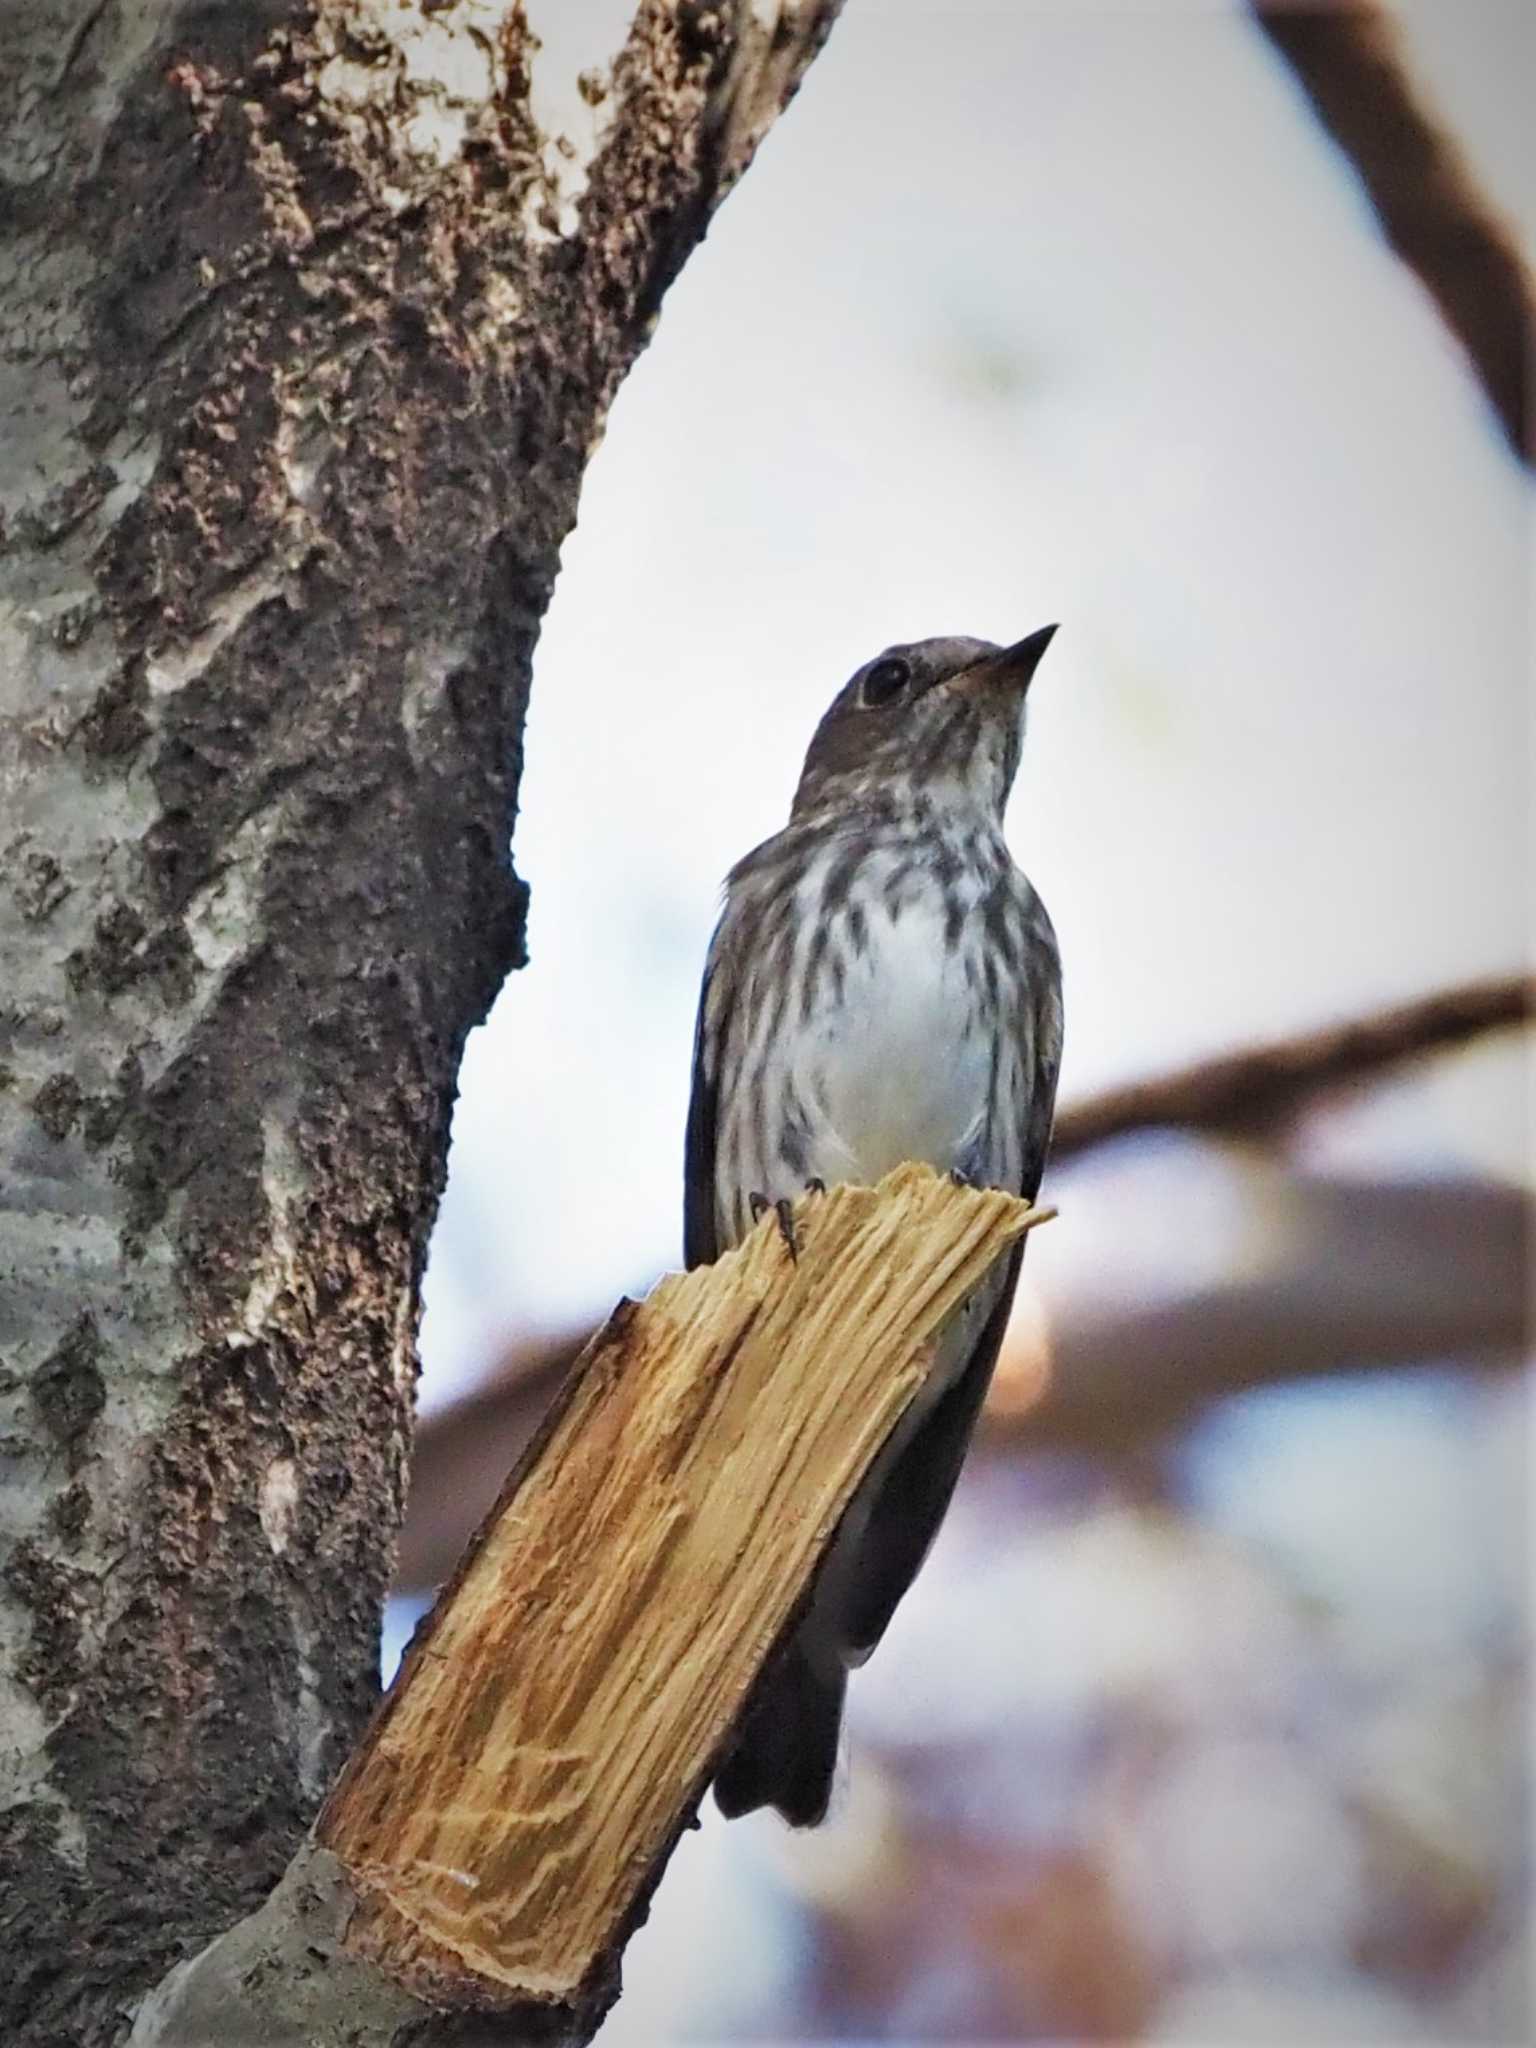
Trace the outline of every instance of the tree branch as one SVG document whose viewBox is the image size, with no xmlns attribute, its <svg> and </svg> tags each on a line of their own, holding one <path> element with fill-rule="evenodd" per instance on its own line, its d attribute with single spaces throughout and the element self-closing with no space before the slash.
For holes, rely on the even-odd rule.
<svg viewBox="0 0 1536 2048">
<path fill-rule="evenodd" d="M 1520 1189 L 1463 1180 L 1379 1183 L 1254 1167 L 1241 1213 L 1253 1217 L 1247 1258 L 1219 1285 L 1191 1276 L 1154 1300 L 1114 1297 L 1053 1301 L 1042 1345 L 1025 1321 L 1004 1349 L 984 1418 L 988 1437 L 1030 1447 L 1059 1443 L 1103 1449 L 1174 1429 L 1211 1401 L 1265 1384 L 1375 1369 L 1441 1365 L 1451 1359 L 1505 1372 L 1522 1362 L 1528 1329 L 1527 1203 Z"/>
<path fill-rule="evenodd" d="M 1528 390 L 1530 351 L 1536 326 L 1529 278 L 1512 232 L 1479 191 L 1461 150 L 1417 102 L 1398 32 L 1383 10 L 1368 0 L 1344 0 L 1328 5 L 1295 4 L 1295 0 L 1251 0 L 1256 22 L 1291 68 L 1321 122 L 1357 172 L 1388 244 L 1424 285 L 1467 355 L 1516 457 L 1532 461 Z"/>
<path fill-rule="evenodd" d="M 692 247 L 705 235 L 711 214 L 744 172 L 767 130 L 793 97 L 811 61 L 829 33 L 843 0 L 783 0 L 770 24 L 749 0 L 729 0 L 715 8 L 678 0 L 644 0 L 613 75 L 619 115 L 593 164 L 580 208 L 581 230 L 592 250 L 587 284 L 627 307 L 637 342 L 645 339 L 664 295 Z"/>
<path fill-rule="evenodd" d="M 936 1331 L 1005 1249 L 1046 1214 L 1004 1193 L 959 1188 L 923 1167 L 901 1167 L 874 1190 L 846 1186 L 797 1204 L 798 1257 L 791 1258 L 774 1217 L 710 1269 L 664 1279 L 642 1305 L 625 1303 L 594 1338 L 441 1598 L 284 1883 L 257 1915 L 177 1971 L 146 2005 L 132 2039 L 143 2048 L 240 2040 L 393 2048 L 424 2015 L 472 2012 L 497 2019 L 496 2040 L 588 2040 L 618 1991 L 618 1958 L 698 1801 L 764 1657 L 793 1618 L 849 1498 L 923 1380 Z"/>
<path fill-rule="evenodd" d="M 1536 981 L 1507 975 L 1460 985 L 1366 1016 L 1248 1048 L 1067 1104 L 1057 1118 L 1051 1156 L 1056 1161 L 1132 1131 L 1162 1126 L 1230 1130 L 1262 1126 L 1292 1110 L 1308 1096 L 1336 1084 L 1365 1080 L 1405 1061 L 1456 1046 L 1489 1031 L 1523 1024 L 1536 1012 Z"/>
</svg>

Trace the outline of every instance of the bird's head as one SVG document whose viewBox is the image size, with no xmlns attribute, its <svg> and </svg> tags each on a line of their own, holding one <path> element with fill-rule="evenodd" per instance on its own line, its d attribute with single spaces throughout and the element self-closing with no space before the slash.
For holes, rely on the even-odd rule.
<svg viewBox="0 0 1536 2048">
<path fill-rule="evenodd" d="M 1009 647 L 970 637 L 940 637 L 888 648 L 856 671 L 823 716 L 809 747 L 793 807 L 795 818 L 828 808 L 855 808 L 880 794 L 906 790 L 945 805 L 975 806 L 999 821 L 1017 770 L 1022 745 L 1026 694 L 1035 671 L 1057 628 L 1050 624 Z"/>
</svg>

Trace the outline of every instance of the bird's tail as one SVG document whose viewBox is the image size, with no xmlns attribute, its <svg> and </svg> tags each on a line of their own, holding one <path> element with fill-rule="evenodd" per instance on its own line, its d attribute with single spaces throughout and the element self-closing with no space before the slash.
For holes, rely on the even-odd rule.
<svg viewBox="0 0 1536 2048">
<path fill-rule="evenodd" d="M 797 1635 L 767 1666 L 755 1686 L 714 1784 L 716 1802 L 725 1818 L 733 1818 L 764 1805 L 773 1805 L 791 1826 L 816 1826 L 826 1816 L 835 1772 L 846 1677 L 840 1667 L 829 1674 L 814 1667 Z"/>
</svg>

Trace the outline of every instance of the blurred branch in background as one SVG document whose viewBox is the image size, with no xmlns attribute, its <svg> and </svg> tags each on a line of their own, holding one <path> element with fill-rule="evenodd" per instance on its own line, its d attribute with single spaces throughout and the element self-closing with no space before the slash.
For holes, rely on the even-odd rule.
<svg viewBox="0 0 1536 2048">
<path fill-rule="evenodd" d="M 1256 1131 L 1295 1113 L 1307 1097 L 1334 1085 L 1365 1080 L 1408 1059 L 1453 1047 L 1494 1029 L 1516 1026 L 1536 1014 L 1536 981 L 1516 975 L 1469 982 L 1356 1020 L 1251 1047 L 1063 1106 L 1051 1142 L 1054 1162 L 1131 1131 L 1170 1126 L 1231 1132 Z"/>
<path fill-rule="evenodd" d="M 1288 0 L 1252 0 L 1256 22 L 1291 68 L 1324 127 L 1357 172 L 1388 244 L 1424 285 L 1465 350 L 1515 454 L 1528 463 L 1533 458 L 1526 382 L 1534 320 L 1530 282 L 1512 232 L 1477 188 L 1461 148 L 1418 103 L 1395 26 L 1375 4 L 1297 5 Z"/>
<path fill-rule="evenodd" d="M 1524 1257 L 1527 1204 L 1519 1191 L 1474 1180 L 1387 1184 L 1289 1174 L 1273 1160 L 1246 1160 L 1244 1203 L 1270 1226 L 1252 1233 L 1254 1256 L 1224 1281 L 1153 1302 L 1072 1299 L 1051 1319 L 1044 1345 L 1016 1327 L 1018 1347 L 1004 1352 L 987 1410 L 990 1432 L 1034 1445 L 1067 1440 L 1102 1449 L 1184 1421 L 1202 1404 L 1255 1385 L 1336 1372 L 1475 1359 L 1496 1370 L 1517 1366 L 1527 1315 Z"/>
<path fill-rule="evenodd" d="M 1524 1198 L 1513 1188 L 1478 1179 L 1387 1181 L 1293 1172 L 1254 1136 L 1276 1134 L 1305 1100 L 1526 1021 L 1533 1015 L 1533 985 L 1515 976 L 1465 985 L 1360 1019 L 1253 1048 L 1065 1106 L 1059 1121 L 1055 1160 L 1159 1127 L 1245 1140 L 1222 1155 L 1233 1182 L 1219 1188 L 1224 1236 L 1241 1247 L 1214 1269 L 1206 1261 L 1157 1294 L 1121 1268 L 1043 1310 L 1025 1286 L 986 1416 L 994 1436 L 1038 1443 L 1087 1440 L 1101 1447 L 1170 1425 L 1207 1401 L 1265 1381 L 1351 1369 L 1435 1363 L 1453 1356 L 1499 1370 L 1513 1363 L 1525 1333 Z M 476 1392 L 421 1420 L 396 1584 L 404 1591 L 432 1586 L 447 1573 L 589 1333 L 516 1344 Z M 1157 1212 L 1143 1205 L 1144 1234 L 1174 1205 L 1165 1195 Z M 1150 1263 L 1167 1274 L 1156 1248 Z"/>
</svg>

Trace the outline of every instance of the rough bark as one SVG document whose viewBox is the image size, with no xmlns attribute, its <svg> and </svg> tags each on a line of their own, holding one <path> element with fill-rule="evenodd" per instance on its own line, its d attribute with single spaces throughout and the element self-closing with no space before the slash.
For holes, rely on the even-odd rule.
<svg viewBox="0 0 1536 2048">
<path fill-rule="evenodd" d="M 467 0 L 388 6 L 355 0 L 11 0 L 0 45 L 0 1147 L 0 1447 L 6 1461 L 0 1615 L 0 2035 L 13 2044 L 116 2041 L 138 1990 L 272 1887 L 374 1701 L 377 1620 L 399 1520 L 412 1404 L 417 1279 L 442 1177 L 458 1051 L 522 948 L 523 894 L 508 861 L 530 656 L 590 449 L 669 282 L 827 30 L 834 0 L 802 0 L 765 28 L 748 4 L 644 0 L 602 99 L 607 125 L 580 192 L 527 113 L 534 48 L 514 7 Z"/>
<path fill-rule="evenodd" d="M 704 1788 L 767 1652 L 793 1622 L 843 1510 L 932 1364 L 932 1337 L 1011 1243 L 1047 1215 L 1002 1192 L 961 1189 L 924 1167 L 903 1166 L 874 1189 L 843 1187 L 797 1204 L 793 1255 L 773 1218 L 711 1268 L 666 1278 L 642 1304 L 624 1302 L 594 1338 L 409 1652 L 400 1675 L 281 1885 L 257 1913 L 181 1968 L 140 2009 L 133 2048 L 189 2048 L 241 2039 L 312 2048 L 406 2048 L 426 2014 L 459 2014 L 497 2041 L 588 2041 L 617 1993 L 621 1952 Z"/>
</svg>

